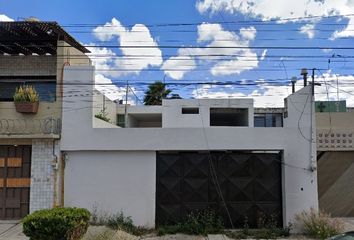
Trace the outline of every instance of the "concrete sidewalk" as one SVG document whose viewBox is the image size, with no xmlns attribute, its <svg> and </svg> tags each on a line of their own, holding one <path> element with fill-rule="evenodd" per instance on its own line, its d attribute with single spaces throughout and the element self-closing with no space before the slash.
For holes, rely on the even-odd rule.
<svg viewBox="0 0 354 240">
<path fill-rule="evenodd" d="M 28 239 L 22 232 L 22 225 L 17 221 L 0 221 L 0 240 L 28 240 Z"/>
</svg>

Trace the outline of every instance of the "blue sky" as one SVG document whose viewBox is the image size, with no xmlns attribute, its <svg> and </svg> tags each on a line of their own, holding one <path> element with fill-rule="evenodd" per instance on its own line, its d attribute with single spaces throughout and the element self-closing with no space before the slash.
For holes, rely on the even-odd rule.
<svg viewBox="0 0 354 240">
<path fill-rule="evenodd" d="M 141 98 L 147 83 L 164 79 L 166 83 L 206 83 L 215 82 L 230 83 L 226 85 L 168 85 L 176 93 L 186 98 L 195 97 L 253 97 L 256 101 L 256 106 L 282 106 L 284 97 L 290 93 L 289 81 L 292 76 L 300 77 L 300 69 L 304 67 L 321 69 L 316 73 L 316 80 L 329 83 L 317 88 L 317 99 L 324 100 L 346 99 L 349 106 L 354 106 L 354 77 L 353 50 L 331 49 L 335 47 L 353 47 L 354 27 L 354 0 L 302 0 L 298 1 L 282 0 L 212 0 L 160 0 L 140 1 L 136 0 L 74 1 L 40 1 L 0 0 L 0 20 L 22 20 L 32 15 L 44 21 L 56 21 L 84 45 L 90 45 L 93 53 L 91 57 L 97 68 L 96 80 L 101 83 L 109 83 L 113 82 L 117 85 L 102 90 L 112 98 L 121 98 L 124 84 L 128 79 L 132 89 Z M 325 47 L 329 49 L 292 49 L 292 47 Z M 275 47 L 290 47 L 286 49 L 271 49 Z M 129 44 L 140 48 L 126 48 Z M 101 47 L 115 45 L 115 48 Z M 172 26 L 166 24 L 178 24 Z"/>
</svg>

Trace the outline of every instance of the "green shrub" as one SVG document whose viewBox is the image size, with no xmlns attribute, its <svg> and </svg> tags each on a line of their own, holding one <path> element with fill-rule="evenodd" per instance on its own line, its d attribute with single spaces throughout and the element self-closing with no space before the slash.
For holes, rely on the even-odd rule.
<svg viewBox="0 0 354 240">
<path fill-rule="evenodd" d="M 162 226 L 158 228 L 158 235 L 171 234 L 179 233 L 183 233 L 195 235 L 203 235 L 221 233 L 224 228 L 222 220 L 214 211 L 210 209 L 199 211 L 188 214 L 184 222 L 171 226 Z"/>
<path fill-rule="evenodd" d="M 55 208 L 53 209 L 39 210 L 25 217 L 22 222 L 23 224 L 23 232 L 26 236 L 30 237 L 30 240 L 76 240 L 81 239 L 86 232 L 89 225 L 90 213 L 88 210 L 80 208 Z"/>
<path fill-rule="evenodd" d="M 255 239 L 272 239 L 288 237 L 290 234 L 290 227 L 286 227 L 284 228 L 276 228 L 270 229 L 266 228 L 256 229 L 248 229 L 246 234 L 244 230 L 228 230 L 224 232 L 229 238 L 236 239 L 248 239 L 246 238 Z"/>
<path fill-rule="evenodd" d="M 108 113 L 106 112 L 106 108 L 105 108 L 103 109 L 98 113 L 96 115 L 95 113 L 95 117 L 104 121 L 109 122 L 110 122 L 110 118 L 108 118 Z"/>
<path fill-rule="evenodd" d="M 278 227 L 278 215 L 276 214 L 267 215 L 262 213 L 257 220 L 257 228 L 252 230 L 249 226 L 248 219 L 246 216 L 244 219 L 243 229 L 239 230 L 226 230 L 225 233 L 228 237 L 235 239 L 245 239 L 249 238 L 254 239 L 275 239 L 281 237 L 289 237 L 292 226 L 290 222 L 287 227 L 282 228 Z"/>
<path fill-rule="evenodd" d="M 184 232 L 189 234 L 204 235 L 218 233 L 220 233 L 224 228 L 222 220 L 215 212 L 215 211 L 208 209 L 205 210 L 197 212 L 193 212 L 188 215 L 183 227 Z"/>
<path fill-rule="evenodd" d="M 179 223 L 180 224 L 172 225 L 167 225 L 159 226 L 157 230 L 157 235 L 160 236 L 172 234 L 181 233 L 181 229 L 183 228 L 181 224 Z"/>
<path fill-rule="evenodd" d="M 331 218 L 330 215 L 320 211 L 317 211 L 312 208 L 308 211 L 304 211 L 297 215 L 296 218 L 303 232 L 308 236 L 321 239 L 325 239 L 338 234 L 343 230 L 343 222 L 340 220 Z"/>
</svg>

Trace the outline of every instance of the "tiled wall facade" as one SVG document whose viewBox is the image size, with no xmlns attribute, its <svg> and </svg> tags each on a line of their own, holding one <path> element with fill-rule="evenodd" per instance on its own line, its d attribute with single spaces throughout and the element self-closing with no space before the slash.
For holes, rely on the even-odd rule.
<svg viewBox="0 0 354 240">
<path fill-rule="evenodd" d="M 52 208 L 54 200 L 54 175 L 55 173 L 52 164 L 55 159 L 53 152 L 53 140 L 41 140 L 37 139 L 32 141 L 32 154 L 31 177 L 30 202 L 30 212 L 32 212 L 41 209 Z M 55 152 L 57 152 L 57 145 L 54 149 Z"/>
</svg>

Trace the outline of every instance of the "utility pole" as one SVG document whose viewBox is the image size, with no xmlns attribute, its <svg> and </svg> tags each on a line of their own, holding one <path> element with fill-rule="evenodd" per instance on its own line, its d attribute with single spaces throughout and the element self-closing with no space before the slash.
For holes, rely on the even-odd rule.
<svg viewBox="0 0 354 240">
<path fill-rule="evenodd" d="M 128 122 L 127 109 L 128 94 L 129 90 L 128 79 L 126 82 L 126 90 L 125 103 L 125 107 L 124 122 L 124 127 L 127 127 Z"/>
<path fill-rule="evenodd" d="M 314 92 L 315 80 L 315 68 L 313 68 L 312 71 L 312 96 L 314 96 Z"/>
<path fill-rule="evenodd" d="M 311 94 L 310 113 L 310 122 L 311 120 L 310 127 L 310 159 L 311 157 L 310 166 L 310 170 L 312 171 L 316 171 L 317 169 L 317 163 L 315 159 L 315 153 L 313 153 L 313 149 L 315 144 L 316 144 L 315 140 L 314 127 L 314 116 L 313 118 L 314 112 L 314 102 L 315 98 L 314 94 L 315 78 L 315 68 L 313 68 L 312 71 L 312 79 Z"/>
</svg>

